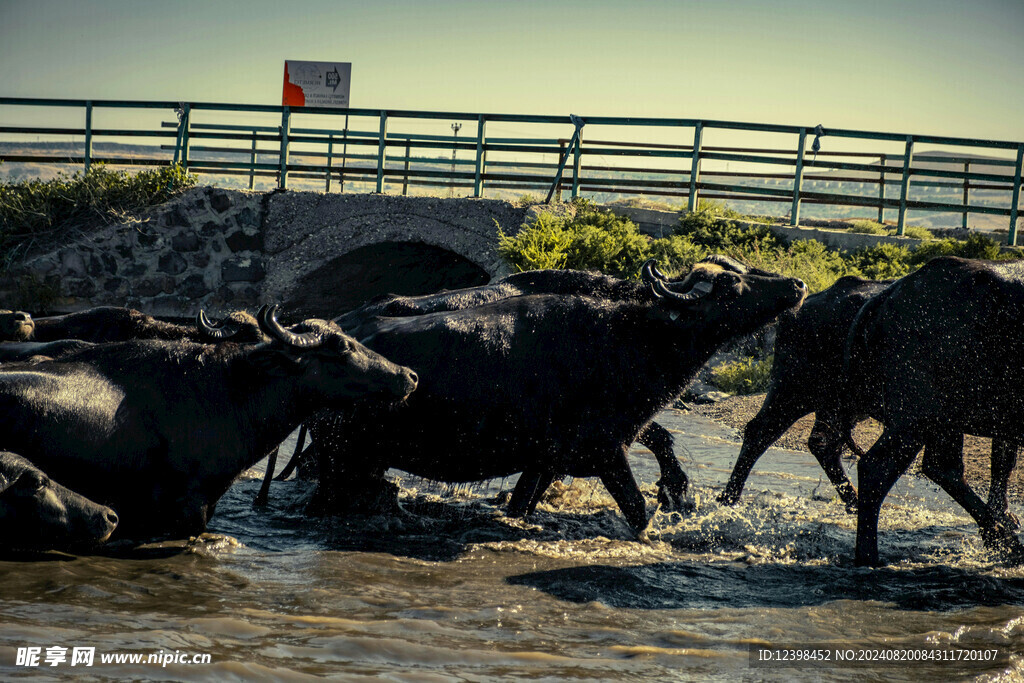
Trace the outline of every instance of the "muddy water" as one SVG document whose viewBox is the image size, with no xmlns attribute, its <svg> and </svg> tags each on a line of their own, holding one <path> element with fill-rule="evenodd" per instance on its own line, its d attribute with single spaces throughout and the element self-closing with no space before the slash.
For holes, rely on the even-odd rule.
<svg viewBox="0 0 1024 683">
<path fill-rule="evenodd" d="M 773 449 L 762 459 L 738 508 L 722 508 L 714 501 L 739 450 L 736 433 L 694 416 L 667 410 L 661 421 L 676 433 L 677 451 L 694 484 L 694 515 L 656 515 L 650 544 L 635 542 L 601 487 L 582 480 L 569 482 L 529 520 L 508 520 L 494 496 L 513 480 L 451 490 L 403 479 L 403 516 L 316 521 L 303 518 L 304 484 L 275 483 L 269 510 L 256 513 L 250 504 L 258 488 L 259 467 L 240 480 L 221 502 L 208 535 L 184 548 L 173 543 L 119 556 L 24 556 L 0 560 L 0 678 L 63 679 L 73 673 L 104 679 L 217 680 L 387 679 L 405 681 L 494 680 L 845 680 L 866 677 L 877 680 L 1018 680 L 1024 673 L 1024 571 L 1004 568 L 981 547 L 970 520 L 928 483 L 903 478 L 884 508 L 880 547 L 888 568 L 872 570 L 851 567 L 854 525 L 807 454 Z M 871 654 L 885 648 L 998 651 L 998 660 L 972 665 L 954 661 L 861 663 L 856 669 L 820 662 L 800 668 L 752 668 L 750 650 L 820 646 Z M 633 465 L 652 502 L 657 469 L 651 455 L 637 450 Z M 103 663 L 101 656 L 157 654 L 154 663 Z M 18 648 L 40 647 L 40 666 L 17 666 Z M 93 666 L 70 665 L 74 647 L 93 648 Z M 66 647 L 67 661 L 46 665 L 50 647 Z M 209 655 L 210 663 L 190 663 L 193 655 Z"/>
</svg>

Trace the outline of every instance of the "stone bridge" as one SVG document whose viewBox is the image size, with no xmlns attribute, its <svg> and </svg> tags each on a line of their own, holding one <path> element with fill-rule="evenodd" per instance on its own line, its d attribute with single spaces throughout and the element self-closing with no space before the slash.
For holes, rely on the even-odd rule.
<svg viewBox="0 0 1024 683">
<path fill-rule="evenodd" d="M 481 284 L 508 271 L 496 253 L 498 229 L 513 235 L 536 209 L 519 208 L 505 201 L 477 199 L 447 199 L 379 195 L 340 195 L 287 191 L 256 193 L 205 187 L 192 189 L 176 199 L 125 222 L 103 227 L 12 267 L 0 283 L 4 307 L 17 307 L 34 313 L 72 311 L 100 305 L 130 306 L 161 317 L 192 317 L 202 308 L 213 314 L 275 302 L 281 302 L 289 317 L 306 316 L 333 317 L 382 292 L 414 294 Z"/>
</svg>

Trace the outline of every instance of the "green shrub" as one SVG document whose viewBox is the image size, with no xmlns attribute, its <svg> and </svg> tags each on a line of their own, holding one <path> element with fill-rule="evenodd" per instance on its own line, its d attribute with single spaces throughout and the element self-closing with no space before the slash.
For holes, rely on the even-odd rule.
<svg viewBox="0 0 1024 683">
<path fill-rule="evenodd" d="M 590 202 L 576 201 L 577 211 L 575 218 L 556 217 L 550 214 L 543 214 L 513 237 L 500 234 L 499 252 L 515 269 L 562 268 L 597 270 L 622 277 L 635 277 L 642 262 L 649 257 L 657 258 L 661 269 L 669 275 L 686 273 L 693 264 L 711 253 L 724 253 L 755 267 L 804 280 L 811 292 L 823 291 L 844 275 L 856 275 L 873 279 L 893 279 L 905 276 L 935 256 L 954 255 L 970 258 L 995 259 L 1021 258 L 1019 253 L 1003 253 L 999 244 L 990 238 L 976 233 L 963 240 L 930 240 L 913 249 L 899 244 L 880 244 L 850 253 L 832 250 L 816 240 L 796 240 L 791 243 L 773 233 L 768 226 L 741 226 L 736 219 L 737 214 L 718 203 L 704 203 L 699 210 L 682 216 L 674 235 L 655 240 L 641 234 L 629 220 L 598 210 Z"/>
<path fill-rule="evenodd" d="M 47 181 L 35 179 L 10 183 L 0 182 L 0 257 L 8 262 L 14 253 L 34 242 L 55 238 L 60 231 L 99 222 L 108 222 L 127 212 L 131 212 L 162 203 L 195 184 L 195 176 L 187 174 L 179 165 L 131 173 L 109 170 L 97 163 L 84 174 L 62 175 Z"/>
<path fill-rule="evenodd" d="M 514 268 L 521 271 L 545 268 L 562 268 L 599 271 L 621 277 L 635 277 L 641 265 L 648 256 L 650 238 L 640 233 L 635 224 L 610 212 L 600 211 L 588 202 L 576 202 L 577 210 L 575 217 L 559 217 L 547 212 L 542 213 L 533 223 L 525 226 L 513 237 L 499 231 L 498 253 Z"/>
<path fill-rule="evenodd" d="M 885 225 L 871 220 L 855 220 L 851 222 L 851 227 L 846 230 L 847 232 L 860 234 L 883 235 L 890 235 L 890 230 Z"/>
<path fill-rule="evenodd" d="M 933 233 L 928 229 L 918 226 L 906 226 L 904 230 L 904 236 L 915 239 L 924 240 L 930 240 L 934 239 Z M 896 230 L 892 230 L 890 234 L 895 234 Z"/>
<path fill-rule="evenodd" d="M 774 356 L 770 356 L 765 359 L 759 361 L 752 356 L 719 366 L 712 373 L 711 382 L 724 392 L 743 395 L 759 393 L 767 390 L 770 372 Z"/>
</svg>

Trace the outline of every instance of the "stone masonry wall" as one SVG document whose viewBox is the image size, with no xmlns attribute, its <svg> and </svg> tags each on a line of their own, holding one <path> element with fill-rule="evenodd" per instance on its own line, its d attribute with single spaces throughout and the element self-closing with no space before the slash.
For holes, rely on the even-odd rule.
<svg viewBox="0 0 1024 683">
<path fill-rule="evenodd" d="M 33 312 L 65 312 L 103 305 L 128 306 L 158 316 L 193 317 L 201 308 L 213 315 L 287 299 L 301 283 L 303 277 L 331 259 L 364 245 L 382 242 L 420 242 L 455 251 L 493 275 L 502 274 L 502 265 L 496 253 L 498 227 L 515 234 L 529 212 L 503 201 L 398 197 L 383 195 L 328 195 L 311 192 L 256 193 L 205 187 L 192 189 L 175 199 L 127 221 L 97 229 L 45 254 L 35 255 L 10 269 L 0 281 L 0 308 L 16 308 Z"/>
<path fill-rule="evenodd" d="M 192 316 L 202 307 L 214 312 L 255 305 L 261 297 L 260 286 L 266 271 L 263 253 L 263 195 L 204 187 L 192 189 L 173 201 L 144 213 L 140 218 L 102 228 L 52 252 L 34 257 L 11 270 L 0 284 L 4 304 L 32 311 L 71 311 L 102 305 L 130 306 L 155 315 Z"/>
</svg>

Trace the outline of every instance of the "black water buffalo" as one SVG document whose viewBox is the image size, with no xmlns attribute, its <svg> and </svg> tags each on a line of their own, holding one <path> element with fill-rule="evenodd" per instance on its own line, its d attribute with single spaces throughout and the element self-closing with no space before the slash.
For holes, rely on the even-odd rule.
<svg viewBox="0 0 1024 683">
<path fill-rule="evenodd" d="M 287 331 L 276 322 L 275 308 L 264 308 L 258 317 L 261 328 L 274 341 L 260 344 L 206 344 L 184 341 L 142 340 L 96 345 L 49 362 L 0 366 L 0 430 L 3 446 L 25 455 L 50 474 L 90 498 L 116 509 L 123 520 L 117 535 L 135 539 L 201 533 L 219 498 L 238 474 L 264 456 L 304 419 L 323 407 L 345 408 L 360 398 L 402 399 L 416 387 L 416 374 L 359 345 L 332 323 L 310 319 Z"/>
<path fill-rule="evenodd" d="M 369 490 L 390 466 L 427 478 L 445 481 L 471 481 L 523 473 L 512 499 L 528 506 L 555 475 L 599 476 L 632 527 L 639 533 L 647 524 L 645 504 L 626 461 L 627 448 L 656 413 L 679 394 L 698 368 L 727 340 L 754 331 L 801 301 L 807 290 L 801 281 L 742 267 L 727 259 L 696 264 L 684 280 L 670 284 L 647 269 L 643 280 L 656 295 L 643 302 L 573 295 L 530 294 L 503 299 L 469 309 L 380 319 L 364 339 L 367 345 L 415 369 L 422 379 L 418 390 L 403 407 L 371 417 L 364 409 L 337 415 L 330 438 L 317 438 L 318 445 L 335 444 L 333 458 L 321 453 L 321 474 L 314 501 L 326 504 L 345 496 L 337 489 Z"/>
<path fill-rule="evenodd" d="M 185 325 L 159 320 L 134 309 L 109 306 L 104 306 L 67 314 L 34 319 L 34 333 L 24 339 L 45 342 L 68 339 L 75 339 L 97 343 L 116 342 L 141 339 L 184 340 L 203 342 L 214 342 L 229 339 L 238 342 L 268 342 L 253 315 L 239 311 L 231 313 L 217 326 L 211 325 L 202 313 L 196 325 Z"/>
<path fill-rule="evenodd" d="M 0 342 L 0 363 L 6 363 L 26 361 L 32 359 L 51 360 L 95 345 L 93 343 L 75 339 L 63 339 L 49 342 Z"/>
<path fill-rule="evenodd" d="M 21 311 L 0 310 L 0 340 L 22 341 L 26 341 L 32 338 L 34 327 L 34 321 L 31 315 L 25 312 Z"/>
<path fill-rule="evenodd" d="M 720 501 L 729 505 L 735 504 L 742 492 L 745 482 L 758 458 L 801 417 L 814 412 L 815 420 L 808 442 L 809 450 L 818 461 L 850 512 L 856 508 L 857 493 L 842 467 L 841 455 L 854 425 L 868 415 L 848 415 L 840 408 L 844 352 L 849 329 L 857 313 L 865 302 L 886 288 L 893 281 L 875 281 L 849 276 L 841 278 L 828 289 L 808 297 L 794 314 L 781 316 L 777 329 L 774 357 L 766 396 L 759 412 L 745 427 L 742 448 Z"/>
<path fill-rule="evenodd" d="M 95 545 L 107 540 L 117 525 L 118 517 L 112 509 L 95 503 L 81 495 L 51 480 L 46 474 L 23 457 L 10 452 L 0 451 L 0 549 L 59 550 Z"/>
<path fill-rule="evenodd" d="M 867 412 L 884 423 L 883 433 L 858 464 L 859 493 L 858 524 L 855 561 L 859 565 L 878 565 L 877 530 L 880 506 L 894 483 L 924 446 L 923 471 L 976 519 L 986 544 L 1005 550 L 1016 559 L 1024 558 L 1024 549 L 1013 533 L 1010 522 L 983 502 L 963 479 L 962 433 L 991 437 L 1002 442 L 1007 474 L 1014 464 L 1016 449 L 1024 437 L 1024 368 L 1019 361 L 1024 355 L 1024 262 L 992 262 L 943 257 L 931 261 L 875 297 L 860 310 L 851 328 L 846 351 L 846 368 L 852 384 L 847 398 L 854 410 Z"/>
<path fill-rule="evenodd" d="M 571 295 L 638 303 L 653 303 L 657 297 L 648 284 L 635 280 L 625 280 L 593 272 L 551 269 L 522 272 L 506 276 L 486 285 L 417 296 L 382 295 L 334 320 L 347 332 L 358 338 L 372 334 L 381 318 L 415 316 L 438 312 L 464 310 L 516 296 L 531 294 Z M 662 476 L 657 483 L 659 503 L 667 510 L 678 510 L 684 508 L 688 479 L 674 453 L 674 441 L 670 432 L 656 422 L 649 422 L 639 433 L 636 440 L 649 449 L 659 464 Z M 509 513 L 516 515 L 531 511 L 537 501 L 522 502 L 516 497 Z M 746 267 L 727 257 L 718 256 L 710 260 L 744 272 Z M 643 269 L 651 275 L 668 281 L 650 260 Z M 544 491 L 537 491 L 537 499 Z M 286 470 L 293 469 L 290 463 Z"/>
<path fill-rule="evenodd" d="M 850 414 L 845 410 L 844 397 L 848 391 L 844 370 L 844 355 L 849 329 L 862 305 L 891 285 L 893 281 L 875 281 L 850 276 L 839 279 L 830 289 L 808 297 L 795 314 L 781 316 L 775 346 L 775 354 L 767 393 L 760 411 L 746 426 L 740 455 L 720 500 L 725 504 L 734 505 L 754 464 L 767 448 L 801 417 L 814 411 L 815 419 L 808 441 L 808 448 L 821 465 L 849 511 L 856 510 L 857 493 L 842 467 L 841 455 L 846 445 L 853 445 L 851 431 L 858 422 L 870 416 L 865 412 Z M 1016 457 L 1016 446 L 996 438 L 993 444 L 991 481 L 988 505 L 993 514 L 1001 516 L 1014 528 L 1017 524 L 1008 511 L 1007 485 Z"/>
</svg>

